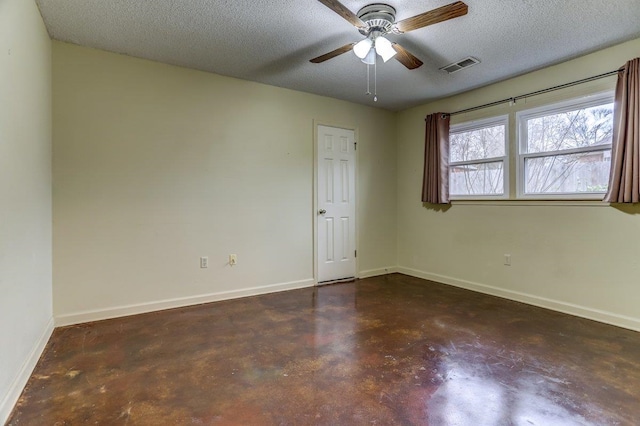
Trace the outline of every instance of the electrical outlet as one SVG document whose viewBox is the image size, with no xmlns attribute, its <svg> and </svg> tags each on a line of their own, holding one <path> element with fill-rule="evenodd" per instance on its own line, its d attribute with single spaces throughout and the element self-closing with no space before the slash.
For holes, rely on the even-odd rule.
<svg viewBox="0 0 640 426">
<path fill-rule="evenodd" d="M 230 254 L 229 257 L 229 265 L 231 265 L 232 266 L 237 264 L 237 254 Z"/>
<path fill-rule="evenodd" d="M 504 254 L 504 265 L 507 266 L 511 266 L 511 255 L 509 254 Z"/>
<path fill-rule="evenodd" d="M 200 268 L 208 268 L 208 257 L 200 257 Z"/>
</svg>

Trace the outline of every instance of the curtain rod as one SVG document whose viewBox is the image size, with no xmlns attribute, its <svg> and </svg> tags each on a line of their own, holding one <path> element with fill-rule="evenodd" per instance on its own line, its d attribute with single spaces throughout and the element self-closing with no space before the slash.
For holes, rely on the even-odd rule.
<svg viewBox="0 0 640 426">
<path fill-rule="evenodd" d="M 506 103 L 515 102 L 520 99 L 542 94 L 585 83 L 607 77 L 618 74 L 623 69 L 619 69 L 594 76 L 568 83 L 532 92 L 514 97 L 508 98 L 474 107 L 469 108 L 442 115 L 451 116 L 474 111 Z"/>
</svg>

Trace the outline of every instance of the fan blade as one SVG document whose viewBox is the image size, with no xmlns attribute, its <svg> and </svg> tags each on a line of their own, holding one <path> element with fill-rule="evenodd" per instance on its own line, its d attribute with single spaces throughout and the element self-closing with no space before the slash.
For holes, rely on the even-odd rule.
<svg viewBox="0 0 640 426">
<path fill-rule="evenodd" d="M 358 28 L 362 28 L 366 26 L 364 22 L 356 15 L 347 8 L 337 0 L 317 0 L 319 1 L 333 11 L 342 17 L 353 25 Z"/>
<path fill-rule="evenodd" d="M 420 14 L 410 18 L 405 19 L 396 23 L 398 30 L 402 32 L 409 32 L 423 27 L 466 15 L 468 11 L 468 7 L 463 1 L 457 1 L 457 2 Z"/>
<path fill-rule="evenodd" d="M 411 70 L 415 69 L 423 65 L 423 62 L 421 61 L 397 43 L 393 43 L 393 47 L 397 53 L 393 58 L 397 60 L 407 68 Z"/>
<path fill-rule="evenodd" d="M 310 62 L 315 63 L 321 63 L 328 60 L 345 53 L 351 50 L 356 43 L 354 42 L 341 47 L 323 55 L 317 57 L 310 60 Z"/>
</svg>

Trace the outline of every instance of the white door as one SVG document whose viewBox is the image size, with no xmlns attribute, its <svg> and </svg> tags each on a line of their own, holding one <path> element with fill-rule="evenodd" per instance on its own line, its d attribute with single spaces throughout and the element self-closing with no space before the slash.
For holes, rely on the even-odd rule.
<svg viewBox="0 0 640 426">
<path fill-rule="evenodd" d="M 317 126 L 317 201 L 317 246 L 318 282 L 332 281 L 354 277 L 356 272 L 355 217 L 355 144 L 354 131 L 323 126 Z"/>
</svg>

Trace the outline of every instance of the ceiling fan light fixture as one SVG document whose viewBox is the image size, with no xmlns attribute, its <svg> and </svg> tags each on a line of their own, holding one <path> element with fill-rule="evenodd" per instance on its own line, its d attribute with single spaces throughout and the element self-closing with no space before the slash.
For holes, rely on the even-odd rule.
<svg viewBox="0 0 640 426">
<path fill-rule="evenodd" d="M 380 36 L 375 39 L 375 47 L 376 51 L 382 58 L 385 63 L 396 55 L 396 51 L 393 47 L 392 43 L 384 37 Z"/>
<path fill-rule="evenodd" d="M 364 60 L 372 49 L 373 43 L 371 39 L 365 38 L 359 42 L 354 45 L 353 50 L 356 56 L 361 59 Z"/>
</svg>

